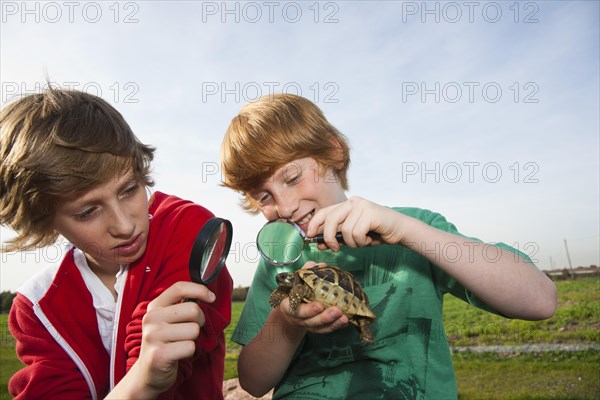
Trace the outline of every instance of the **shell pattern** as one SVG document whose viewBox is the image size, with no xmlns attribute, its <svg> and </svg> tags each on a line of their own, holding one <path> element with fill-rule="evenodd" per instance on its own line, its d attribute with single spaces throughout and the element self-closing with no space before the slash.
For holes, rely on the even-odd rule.
<svg viewBox="0 0 600 400">
<path fill-rule="evenodd" d="M 350 318 L 350 322 L 356 325 L 356 321 L 352 317 L 356 315 L 376 319 L 375 315 L 369 306 L 369 301 L 367 296 L 360 285 L 350 273 L 333 266 L 326 267 L 315 267 L 308 269 L 301 269 L 296 272 L 301 279 L 314 291 L 314 299 L 320 302 L 326 306 L 337 306 Z"/>
<path fill-rule="evenodd" d="M 296 312 L 301 302 L 318 301 L 326 307 L 337 306 L 348 317 L 348 321 L 358 329 L 363 343 L 368 344 L 374 344 L 373 334 L 371 330 L 371 324 L 377 317 L 370 308 L 368 297 L 357 280 L 348 272 L 333 266 L 317 266 L 310 268 L 297 270 L 296 272 L 284 272 L 277 275 L 278 288 L 271 295 L 269 301 L 272 307 L 277 307 L 285 297 L 290 297 L 290 309 L 292 313 Z"/>
</svg>

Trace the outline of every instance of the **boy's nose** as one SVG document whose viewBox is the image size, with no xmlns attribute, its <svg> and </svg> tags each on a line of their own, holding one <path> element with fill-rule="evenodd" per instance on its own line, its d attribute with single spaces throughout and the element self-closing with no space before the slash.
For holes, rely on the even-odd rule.
<svg viewBox="0 0 600 400">
<path fill-rule="evenodd" d="M 123 237 L 127 238 L 131 236 L 134 232 L 135 228 L 135 222 L 133 216 L 132 216 L 124 210 L 117 208 L 113 213 L 109 230 L 111 234 L 116 237 Z"/>
<path fill-rule="evenodd" d="M 282 200 L 278 201 L 277 206 L 277 213 L 279 218 L 292 219 L 294 212 L 298 209 L 297 202 L 293 200 L 287 199 L 289 200 Z"/>
</svg>

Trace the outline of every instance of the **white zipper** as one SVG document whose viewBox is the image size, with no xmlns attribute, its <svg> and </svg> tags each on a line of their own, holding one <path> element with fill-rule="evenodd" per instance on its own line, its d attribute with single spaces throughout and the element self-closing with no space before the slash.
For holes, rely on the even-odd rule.
<svg viewBox="0 0 600 400">
<path fill-rule="evenodd" d="M 59 333 L 45 315 L 38 303 L 34 303 L 33 308 L 35 314 L 55 340 L 63 349 L 75 363 L 84 377 L 89 387 L 92 399 L 97 400 L 97 393 L 91 374 L 81 359 L 73 349 Z"/>
<path fill-rule="evenodd" d="M 115 366 L 116 348 L 120 316 L 122 303 L 123 293 L 123 288 L 125 283 L 127 279 L 128 270 L 128 266 L 126 266 L 121 277 L 119 277 L 119 284 L 117 290 L 118 295 L 113 324 L 113 331 L 111 348 L 110 363 L 110 391 L 112 391 L 115 385 Z"/>
</svg>

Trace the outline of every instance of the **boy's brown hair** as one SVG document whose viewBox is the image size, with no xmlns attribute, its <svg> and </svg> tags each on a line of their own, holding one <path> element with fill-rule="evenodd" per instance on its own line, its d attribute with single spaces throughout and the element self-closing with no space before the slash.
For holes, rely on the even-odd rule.
<svg viewBox="0 0 600 400">
<path fill-rule="evenodd" d="M 263 183 L 280 167 L 295 160 L 312 156 L 320 165 L 322 171 L 332 167 L 344 190 L 348 190 L 347 171 L 350 163 L 349 146 L 346 138 L 334 127 L 329 123 L 319 108 L 309 100 L 300 96 L 289 94 L 270 94 L 245 105 L 233 119 L 226 132 L 221 148 L 221 159 L 224 179 L 223 185 L 243 193 L 242 205 L 245 210 L 253 214 L 259 213 L 258 203 L 247 194 Z"/>
<path fill-rule="evenodd" d="M 51 226 L 57 204 L 61 201 L 78 196 L 121 175 L 131 168 L 139 181 L 148 187 L 154 185 L 149 175 L 154 148 L 143 144 L 138 140 L 120 113 L 99 97 L 84 92 L 51 88 L 42 93 L 27 95 L 5 107 L 0 113 L 0 224 L 9 226 L 19 234 L 2 251 L 26 250 L 38 246 L 50 245 L 56 241 L 58 234 Z"/>
</svg>

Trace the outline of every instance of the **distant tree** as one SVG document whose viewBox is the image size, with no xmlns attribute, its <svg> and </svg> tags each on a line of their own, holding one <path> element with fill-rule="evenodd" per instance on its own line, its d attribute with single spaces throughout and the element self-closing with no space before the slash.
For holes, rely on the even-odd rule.
<svg viewBox="0 0 600 400">
<path fill-rule="evenodd" d="M 5 292 L 0 292 L 0 313 L 8 313 L 10 310 L 13 300 L 16 296 L 16 293 L 15 293 L 8 291 L 3 291 Z"/>
<path fill-rule="evenodd" d="M 247 287 L 237 287 L 239 288 L 234 288 L 232 294 L 232 301 L 237 302 L 243 302 L 247 299 L 246 298 L 249 288 Z"/>
</svg>

